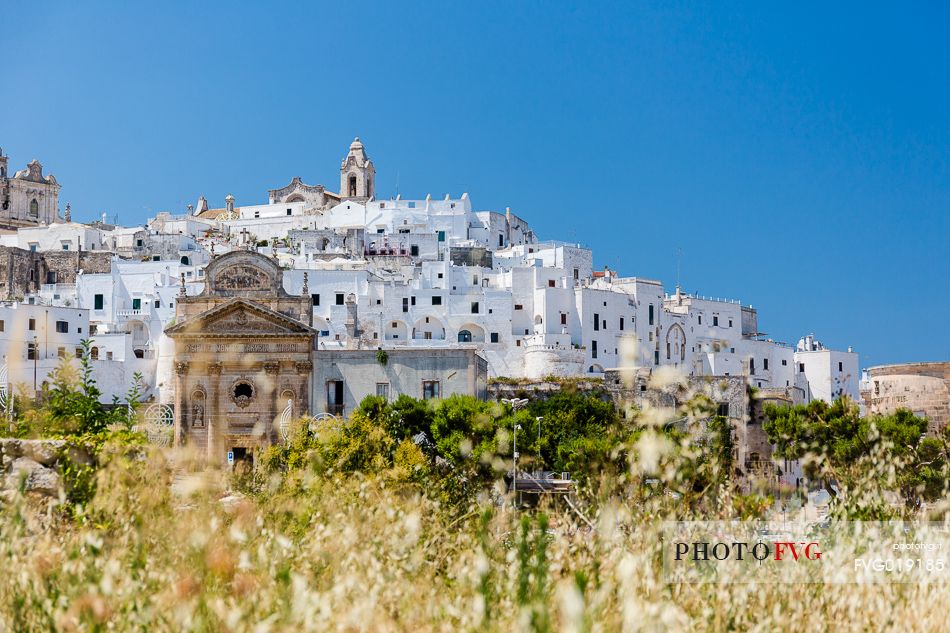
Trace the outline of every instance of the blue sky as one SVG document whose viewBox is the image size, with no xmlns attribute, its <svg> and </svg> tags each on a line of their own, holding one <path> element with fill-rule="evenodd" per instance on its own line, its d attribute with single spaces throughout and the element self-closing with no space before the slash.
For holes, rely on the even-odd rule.
<svg viewBox="0 0 950 633">
<path fill-rule="evenodd" d="M 0 84 L 0 144 L 17 169 L 36 157 L 63 183 L 61 205 L 71 201 L 75 219 L 89 220 L 104 212 L 126 224 L 140 223 L 158 210 L 181 211 L 203 193 L 216 206 L 231 191 L 240 204 L 265 202 L 267 190 L 295 177 L 337 188 L 339 162 L 353 136 L 360 135 L 377 167 L 379 194 L 419 197 L 469 192 L 478 209 L 513 209 L 545 237 L 580 242 L 594 249 L 595 264 L 675 285 L 679 249 L 683 290 L 749 302 L 759 309 L 760 329 L 790 344 L 811 331 L 828 345 L 860 351 L 862 365 L 950 358 L 948 243 L 950 239 L 950 14 L 935 4 L 801 3 L 792 8 L 717 3 L 716 7 L 671 3 L 361 3 L 130 3 L 138 6 L 49 2 L 4 32 L 4 77 Z"/>
</svg>

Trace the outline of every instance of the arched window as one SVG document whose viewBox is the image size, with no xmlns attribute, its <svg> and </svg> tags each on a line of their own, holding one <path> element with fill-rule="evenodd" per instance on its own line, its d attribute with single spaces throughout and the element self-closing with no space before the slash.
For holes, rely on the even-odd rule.
<svg viewBox="0 0 950 633">
<path fill-rule="evenodd" d="M 354 175 L 349 175 L 349 197 L 357 197 L 357 177 Z"/>
<path fill-rule="evenodd" d="M 182 256 L 180 259 L 180 263 L 183 265 L 190 265 L 190 261 L 188 257 L 189 256 Z"/>
<path fill-rule="evenodd" d="M 38 217 L 39 207 L 37 200 L 33 198 L 30 204 L 30 209 L 29 214 L 33 217 Z"/>
<path fill-rule="evenodd" d="M 98 360 L 99 358 L 99 351 L 98 347 L 92 347 L 90 351 L 90 356 L 92 360 Z"/>
<path fill-rule="evenodd" d="M 468 330 L 460 330 L 458 334 L 458 342 L 463 343 L 468 343 L 472 341 L 472 333 Z"/>
</svg>

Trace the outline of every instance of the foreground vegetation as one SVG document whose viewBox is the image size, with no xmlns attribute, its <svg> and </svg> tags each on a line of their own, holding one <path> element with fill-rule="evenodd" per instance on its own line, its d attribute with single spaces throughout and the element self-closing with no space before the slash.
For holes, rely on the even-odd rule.
<svg viewBox="0 0 950 633">
<path fill-rule="evenodd" d="M 0 630 L 285 631 L 311 630 L 578 631 L 663 630 L 936 630 L 946 625 L 936 604 L 950 596 L 948 585 L 669 585 L 662 582 L 658 561 L 662 520 L 751 518 L 769 512 L 770 498 L 737 493 L 728 426 L 710 414 L 713 404 L 695 393 L 678 412 L 646 409 L 625 420 L 596 396 L 567 390 L 518 412 L 518 447 L 526 468 L 568 470 L 581 482 L 573 503 L 543 503 L 537 508 L 515 508 L 502 482 L 511 465 L 513 412 L 502 405 L 455 397 L 431 404 L 402 397 L 393 404 L 369 397 L 345 424 L 298 420 L 287 442 L 260 453 L 257 469 L 222 470 L 207 466 L 186 449 L 171 451 L 146 446 L 119 414 L 78 397 L 91 386 L 81 374 L 58 384 L 59 400 L 33 409 L 17 433 L 96 438 L 100 465 L 87 495 L 43 502 L 16 494 L 0 504 L 0 569 Z M 922 481 L 909 478 L 936 447 L 913 436 L 919 422 L 913 416 L 859 423 L 857 430 L 838 428 L 852 410 L 846 404 L 770 411 L 769 431 L 788 455 L 814 456 L 809 465 L 817 476 L 836 476 L 836 516 L 883 518 L 916 512 L 915 504 L 883 502 L 889 492 L 901 499 L 931 498 L 930 512 L 943 513 L 946 466 L 932 458 Z"/>
</svg>

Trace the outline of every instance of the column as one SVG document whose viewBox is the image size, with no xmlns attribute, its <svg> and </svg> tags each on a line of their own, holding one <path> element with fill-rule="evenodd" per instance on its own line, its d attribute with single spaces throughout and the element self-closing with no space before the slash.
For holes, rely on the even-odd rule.
<svg viewBox="0 0 950 633">
<path fill-rule="evenodd" d="M 188 362 L 180 361 L 175 363 L 176 378 L 175 401 L 174 447 L 182 446 L 183 435 L 184 413 L 183 409 L 184 405 L 183 390 L 184 392 L 185 379 L 188 369 Z"/>
<path fill-rule="evenodd" d="M 210 397 L 210 408 L 213 414 L 206 415 L 207 435 L 206 455 L 209 462 L 221 459 L 221 452 L 215 445 L 225 433 L 221 432 L 215 433 L 215 425 L 228 422 L 220 414 L 220 399 L 222 362 L 213 362 L 208 364 L 208 370 Z"/>
</svg>

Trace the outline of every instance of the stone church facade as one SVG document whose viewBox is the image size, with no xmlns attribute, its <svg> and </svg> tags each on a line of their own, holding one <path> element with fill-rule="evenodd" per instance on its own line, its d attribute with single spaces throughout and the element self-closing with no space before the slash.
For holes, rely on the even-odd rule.
<svg viewBox="0 0 950 633">
<path fill-rule="evenodd" d="M 12 229 L 53 223 L 62 221 L 59 215 L 58 200 L 60 185 L 52 174 L 44 175 L 42 165 L 36 160 L 31 161 L 26 168 L 15 172 L 12 176 L 9 172 L 8 157 L 0 152 L 0 227 Z"/>
<path fill-rule="evenodd" d="M 311 400 L 312 353 L 317 332 L 311 328 L 312 313 L 309 296 L 290 296 L 283 288 L 283 271 L 271 258 L 254 252 L 235 251 L 211 260 L 207 268 L 205 289 L 197 296 L 179 296 L 176 303 L 176 323 L 165 330 L 175 346 L 175 439 L 177 444 L 191 444 L 205 450 L 209 459 L 223 460 L 228 451 L 234 451 L 237 458 L 250 454 L 254 448 L 268 445 L 278 440 L 277 418 L 290 402 L 295 416 L 309 412 Z"/>
</svg>

